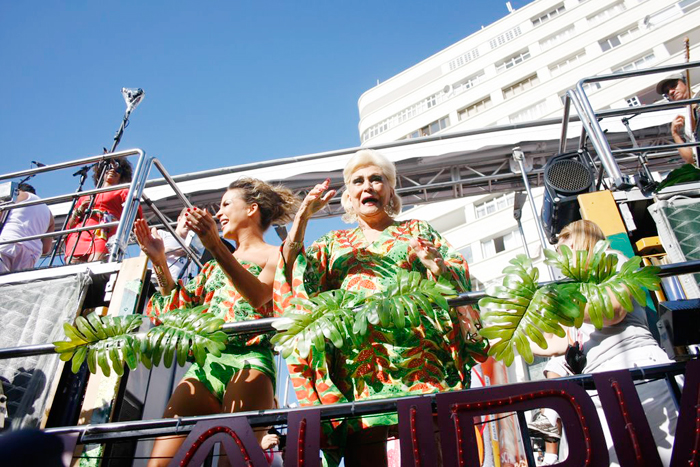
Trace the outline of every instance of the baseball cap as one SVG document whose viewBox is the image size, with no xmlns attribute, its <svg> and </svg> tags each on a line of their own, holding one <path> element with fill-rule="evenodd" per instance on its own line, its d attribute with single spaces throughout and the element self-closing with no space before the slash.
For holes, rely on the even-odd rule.
<svg viewBox="0 0 700 467">
<path fill-rule="evenodd" d="M 679 80 L 685 82 L 685 76 L 681 73 L 676 73 L 669 76 L 658 82 L 656 86 L 656 91 L 659 95 L 663 95 L 665 89 L 669 84 L 677 82 Z"/>
</svg>

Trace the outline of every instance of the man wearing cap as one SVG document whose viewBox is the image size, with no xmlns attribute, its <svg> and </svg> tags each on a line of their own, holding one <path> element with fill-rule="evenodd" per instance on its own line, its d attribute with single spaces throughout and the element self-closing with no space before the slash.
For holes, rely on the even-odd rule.
<svg viewBox="0 0 700 467">
<path fill-rule="evenodd" d="M 660 81 L 656 87 L 656 92 L 672 101 L 684 100 L 690 98 L 690 90 L 687 85 L 684 75 L 679 73 L 670 76 Z M 686 118 L 682 115 L 678 115 L 673 121 L 671 125 L 672 136 L 675 143 L 680 144 L 694 140 L 700 142 L 697 123 L 693 129 L 686 130 Z M 696 154 L 695 148 L 689 147 L 679 148 L 679 153 L 686 163 L 697 165 Z M 697 105 L 693 103 L 692 108 L 695 122 L 698 123 L 698 112 Z"/>
</svg>

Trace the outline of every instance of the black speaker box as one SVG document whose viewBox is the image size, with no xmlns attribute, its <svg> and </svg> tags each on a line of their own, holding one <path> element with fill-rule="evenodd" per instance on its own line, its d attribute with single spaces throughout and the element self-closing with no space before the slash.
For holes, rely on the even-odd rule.
<svg viewBox="0 0 700 467">
<path fill-rule="evenodd" d="M 544 169 L 544 182 L 545 190 L 541 216 L 544 230 L 549 240 L 552 244 L 556 243 L 556 237 L 563 227 L 576 220 L 581 219 L 577 199 L 578 195 L 592 191 L 594 187 L 595 179 L 594 173 L 592 168 L 579 152 L 573 152 L 553 156 L 547 162 Z"/>
</svg>

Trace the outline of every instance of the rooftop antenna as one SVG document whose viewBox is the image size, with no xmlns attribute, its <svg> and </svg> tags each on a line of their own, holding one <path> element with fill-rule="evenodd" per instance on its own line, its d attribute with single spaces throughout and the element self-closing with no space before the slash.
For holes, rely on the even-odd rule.
<svg viewBox="0 0 700 467">
<path fill-rule="evenodd" d="M 514 12 L 514 10 L 512 6 L 510 1 L 508 1 L 507 3 L 506 1 L 506 6 L 510 14 Z"/>
</svg>

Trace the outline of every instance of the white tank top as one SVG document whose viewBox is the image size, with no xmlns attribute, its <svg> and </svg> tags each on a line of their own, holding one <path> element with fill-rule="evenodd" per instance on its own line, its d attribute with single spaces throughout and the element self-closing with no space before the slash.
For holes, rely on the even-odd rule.
<svg viewBox="0 0 700 467">
<path fill-rule="evenodd" d="M 51 216 L 51 212 L 47 205 L 43 204 L 39 204 L 27 207 L 12 209 L 9 213 L 5 224 L 0 235 L 0 239 L 5 240 L 11 240 L 23 237 L 46 233 L 50 223 Z M 32 251 L 40 255 L 42 250 L 42 243 L 39 239 L 20 243 L 23 247 Z M 23 201 L 31 201 L 41 199 L 32 193 L 27 193 L 28 197 Z"/>
</svg>

